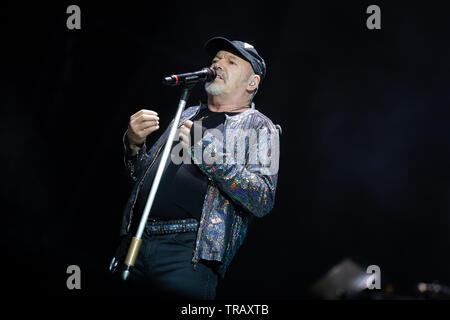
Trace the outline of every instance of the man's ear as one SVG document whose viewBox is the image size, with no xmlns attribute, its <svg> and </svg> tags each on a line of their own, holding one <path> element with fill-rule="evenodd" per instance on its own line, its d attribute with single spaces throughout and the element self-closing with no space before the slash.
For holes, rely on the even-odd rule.
<svg viewBox="0 0 450 320">
<path fill-rule="evenodd" d="M 260 76 L 258 75 L 253 75 L 253 76 L 248 85 L 247 88 L 250 92 L 254 92 L 258 88 L 260 81 Z"/>
</svg>

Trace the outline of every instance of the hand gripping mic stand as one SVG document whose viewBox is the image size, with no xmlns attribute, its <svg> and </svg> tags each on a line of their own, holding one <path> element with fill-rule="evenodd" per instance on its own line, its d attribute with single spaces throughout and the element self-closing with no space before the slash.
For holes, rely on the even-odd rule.
<svg viewBox="0 0 450 320">
<path fill-rule="evenodd" d="M 129 276 L 131 267 L 134 267 L 142 241 L 142 235 L 146 226 L 149 214 L 153 204 L 158 187 L 172 148 L 173 142 L 182 113 L 184 110 L 192 88 L 200 81 L 212 81 L 216 75 L 215 71 L 213 69 L 211 77 L 207 78 L 192 77 L 192 79 L 186 79 L 182 84 L 182 93 L 178 104 L 178 108 L 164 148 L 158 168 L 142 215 L 136 234 L 132 239 L 127 255 L 124 262 L 125 266 L 122 274 L 122 278 L 125 282 Z"/>
</svg>

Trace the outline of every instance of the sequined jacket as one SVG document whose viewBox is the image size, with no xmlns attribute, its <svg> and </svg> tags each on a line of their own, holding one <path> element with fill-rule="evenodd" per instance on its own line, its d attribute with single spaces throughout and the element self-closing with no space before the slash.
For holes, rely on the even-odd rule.
<svg viewBox="0 0 450 320">
<path fill-rule="evenodd" d="M 208 184 L 204 202 L 192 260 L 195 266 L 201 259 L 208 260 L 214 260 L 219 262 L 218 272 L 223 277 L 226 270 L 245 238 L 249 224 L 254 217 L 262 217 L 268 214 L 274 205 L 278 173 L 279 149 L 279 126 L 275 126 L 271 120 L 255 109 L 254 103 L 248 110 L 232 116 L 226 115 L 224 126 L 224 139 L 218 139 L 216 135 L 207 134 L 192 147 L 192 160 L 208 178 Z M 125 207 L 121 230 L 121 236 L 129 232 L 134 206 L 145 176 L 153 164 L 164 145 L 170 130 L 171 124 L 148 151 L 145 143 L 135 156 L 131 156 L 130 150 L 127 144 L 126 135 L 123 136 L 125 165 L 133 184 L 132 192 Z M 235 161 L 226 161 L 208 164 L 200 158 L 202 153 L 194 152 L 195 148 L 201 147 L 205 152 L 213 153 L 215 157 L 227 152 L 223 148 L 226 142 L 227 132 L 241 130 L 254 129 L 260 133 L 264 132 L 267 139 L 264 143 L 254 144 L 249 144 L 249 139 L 237 143 L 246 143 L 245 158 L 246 162 L 257 151 L 267 157 L 263 163 L 256 161 L 250 163 Z M 206 108 L 205 103 L 185 109 L 182 114 L 178 127 L 182 125 L 186 120 L 191 119 L 198 113 L 201 108 Z"/>
</svg>

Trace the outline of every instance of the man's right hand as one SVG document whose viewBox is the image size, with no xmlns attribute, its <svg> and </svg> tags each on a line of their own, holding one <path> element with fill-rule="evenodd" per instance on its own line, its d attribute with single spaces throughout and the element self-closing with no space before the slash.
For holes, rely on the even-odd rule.
<svg viewBox="0 0 450 320">
<path fill-rule="evenodd" d="M 127 132 L 127 136 L 128 142 L 133 154 L 135 154 L 140 147 L 145 141 L 147 136 L 153 132 L 159 129 L 159 119 L 158 115 L 155 111 L 143 109 L 136 113 L 131 116 L 130 119 Z"/>
</svg>

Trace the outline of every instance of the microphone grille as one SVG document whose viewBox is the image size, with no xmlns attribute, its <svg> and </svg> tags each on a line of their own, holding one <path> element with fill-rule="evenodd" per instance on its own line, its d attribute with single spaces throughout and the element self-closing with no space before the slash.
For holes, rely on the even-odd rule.
<svg viewBox="0 0 450 320">
<path fill-rule="evenodd" d="M 217 74 L 216 70 L 212 69 L 213 68 L 206 67 L 205 69 L 207 72 L 207 76 L 206 81 L 209 82 L 215 79 L 217 75 Z"/>
</svg>

